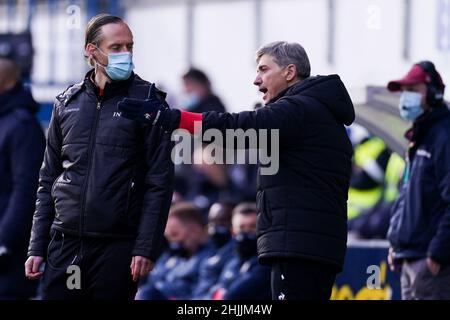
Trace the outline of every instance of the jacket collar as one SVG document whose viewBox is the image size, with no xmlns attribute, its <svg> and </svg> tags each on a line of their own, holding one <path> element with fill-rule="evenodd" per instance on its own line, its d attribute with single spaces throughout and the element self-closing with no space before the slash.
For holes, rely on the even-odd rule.
<svg viewBox="0 0 450 320">
<path fill-rule="evenodd" d="M 270 100 L 267 104 L 273 103 L 281 98 L 286 95 L 290 95 L 294 90 L 295 92 L 295 88 L 299 86 L 304 80 L 302 80 L 295 83 L 282 91 L 276 96 Z"/>
<path fill-rule="evenodd" d="M 443 120 L 450 115 L 450 111 L 446 104 L 444 104 L 439 107 L 434 108 L 418 117 L 411 128 L 407 130 L 405 134 L 405 138 L 409 140 L 411 143 L 413 145 L 420 141 L 431 128 L 433 126 L 437 123 Z"/>
<path fill-rule="evenodd" d="M 131 75 L 127 80 L 121 81 L 114 81 L 105 84 L 105 88 L 102 90 L 95 84 L 94 80 L 95 74 L 95 70 L 91 69 L 86 75 L 84 81 L 88 92 L 94 93 L 98 98 L 102 100 L 106 100 L 111 98 L 122 94 L 128 91 L 134 80 L 135 76 L 134 71 Z"/>
</svg>

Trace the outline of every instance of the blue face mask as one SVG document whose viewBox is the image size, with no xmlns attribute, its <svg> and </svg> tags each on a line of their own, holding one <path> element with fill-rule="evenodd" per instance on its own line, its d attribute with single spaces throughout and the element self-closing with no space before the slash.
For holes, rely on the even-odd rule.
<svg viewBox="0 0 450 320">
<path fill-rule="evenodd" d="M 187 111 L 192 110 L 200 104 L 201 100 L 198 94 L 192 92 L 187 94 L 182 98 L 181 106 L 182 105 Z"/>
<path fill-rule="evenodd" d="M 399 106 L 400 114 L 402 118 L 409 121 L 413 121 L 419 117 L 424 111 L 421 104 L 422 98 L 422 94 L 415 92 L 407 91 L 403 91 L 400 98 Z"/>
<path fill-rule="evenodd" d="M 134 69 L 134 65 L 132 59 L 132 53 L 128 52 L 122 53 L 110 53 L 107 55 L 108 59 L 108 64 L 109 65 L 105 66 L 97 62 L 100 66 L 104 68 L 107 74 L 112 80 L 117 81 L 125 80 L 129 78 L 131 74 Z M 100 52 L 106 56 L 106 54 L 102 52 L 99 48 L 97 48 Z"/>
</svg>

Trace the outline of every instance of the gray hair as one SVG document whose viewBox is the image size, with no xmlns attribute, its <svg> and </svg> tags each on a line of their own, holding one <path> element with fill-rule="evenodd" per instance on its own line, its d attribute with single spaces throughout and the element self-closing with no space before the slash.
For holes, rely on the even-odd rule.
<svg viewBox="0 0 450 320">
<path fill-rule="evenodd" d="M 262 56 L 266 54 L 272 56 L 277 64 L 281 67 L 285 67 L 290 64 L 294 64 L 296 68 L 297 72 L 297 77 L 302 80 L 308 78 L 310 75 L 311 69 L 309 59 L 305 50 L 300 44 L 296 43 L 291 43 L 283 41 L 276 41 L 268 44 L 262 47 L 258 50 L 256 54 L 258 63 Z"/>
</svg>

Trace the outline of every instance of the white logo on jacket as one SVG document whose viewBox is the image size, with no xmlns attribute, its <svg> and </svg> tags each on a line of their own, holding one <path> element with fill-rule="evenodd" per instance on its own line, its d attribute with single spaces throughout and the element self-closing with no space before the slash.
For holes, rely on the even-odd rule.
<svg viewBox="0 0 450 320">
<path fill-rule="evenodd" d="M 430 159 L 431 157 L 431 153 L 430 153 L 427 151 L 423 149 L 418 149 L 416 153 L 418 157 L 419 156 L 425 157 Z"/>
<path fill-rule="evenodd" d="M 74 112 L 78 112 L 79 110 L 79 108 L 74 108 L 70 109 L 65 109 L 64 112 L 67 113 Z"/>
</svg>

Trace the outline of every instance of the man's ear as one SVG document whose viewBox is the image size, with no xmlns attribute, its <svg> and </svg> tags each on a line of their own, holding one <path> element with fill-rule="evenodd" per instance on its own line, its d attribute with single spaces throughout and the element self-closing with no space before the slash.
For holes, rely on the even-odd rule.
<svg viewBox="0 0 450 320">
<path fill-rule="evenodd" d="M 289 64 L 286 68 L 286 80 L 288 83 L 296 79 L 297 79 L 297 70 L 295 65 L 293 64 Z"/>
<path fill-rule="evenodd" d="M 96 49 L 94 45 L 90 43 L 89 43 L 86 45 L 85 52 L 86 57 L 91 58 L 93 58 L 93 56 L 95 49 Z"/>
</svg>

